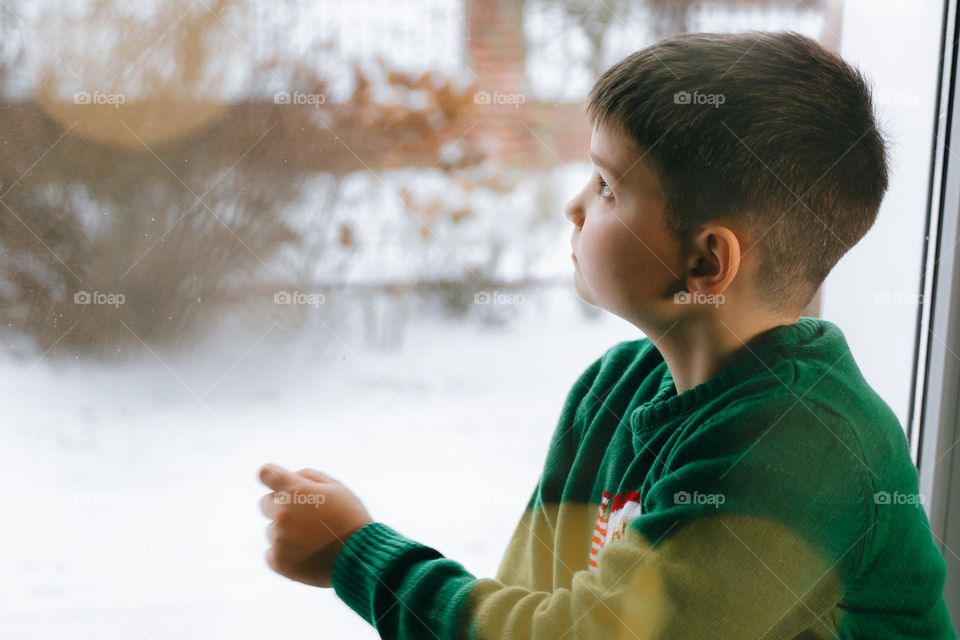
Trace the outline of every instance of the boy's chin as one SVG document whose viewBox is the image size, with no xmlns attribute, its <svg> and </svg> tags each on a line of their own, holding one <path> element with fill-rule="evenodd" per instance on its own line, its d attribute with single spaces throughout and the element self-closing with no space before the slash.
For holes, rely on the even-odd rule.
<svg viewBox="0 0 960 640">
<path fill-rule="evenodd" d="M 582 281 L 582 277 L 579 272 L 579 269 L 574 268 L 573 279 L 574 289 L 578 297 L 584 302 L 591 305 L 596 305 L 588 289 Z"/>
<path fill-rule="evenodd" d="M 574 289 L 579 299 L 583 302 L 598 309 L 607 309 L 600 304 L 599 304 L 593 292 L 586 283 L 583 282 L 581 274 L 577 271 L 575 271 L 573 277 Z"/>
</svg>

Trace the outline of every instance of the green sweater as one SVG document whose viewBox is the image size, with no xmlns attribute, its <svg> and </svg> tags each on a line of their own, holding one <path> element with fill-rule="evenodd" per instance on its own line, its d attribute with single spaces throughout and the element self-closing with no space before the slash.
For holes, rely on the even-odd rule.
<svg viewBox="0 0 960 640">
<path fill-rule="evenodd" d="M 946 570 L 918 496 L 918 475 L 896 415 L 864 380 L 837 325 L 803 316 L 798 323 L 767 331 L 735 362 L 700 385 L 678 394 L 662 356 L 648 338 L 616 344 L 588 367 L 569 392 L 547 453 L 544 469 L 509 542 L 495 579 L 475 577 L 457 562 L 377 521 L 351 535 L 335 562 L 332 581 L 336 594 L 387 639 L 704 638 L 955 638 L 942 595 Z"/>
</svg>

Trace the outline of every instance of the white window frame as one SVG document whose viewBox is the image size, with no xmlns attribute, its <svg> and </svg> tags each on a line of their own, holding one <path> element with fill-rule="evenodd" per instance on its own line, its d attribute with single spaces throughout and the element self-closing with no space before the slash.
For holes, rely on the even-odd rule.
<svg viewBox="0 0 960 640">
<path fill-rule="evenodd" d="M 908 435 L 912 454 L 920 472 L 920 490 L 931 526 L 931 531 L 946 559 L 947 577 L 944 593 L 955 627 L 960 621 L 960 288 L 960 77 L 957 72 L 958 54 L 958 0 L 945 0 L 938 95 L 928 206 L 928 224 L 921 289 L 923 297 L 918 320 L 915 378 Z"/>
</svg>

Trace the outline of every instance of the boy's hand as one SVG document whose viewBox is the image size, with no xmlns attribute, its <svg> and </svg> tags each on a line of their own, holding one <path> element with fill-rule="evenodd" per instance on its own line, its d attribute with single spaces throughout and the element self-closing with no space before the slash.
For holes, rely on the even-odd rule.
<svg viewBox="0 0 960 640">
<path fill-rule="evenodd" d="M 267 552 L 267 563 L 276 572 L 288 578 L 311 585 L 325 588 L 331 586 L 332 569 L 337 555 L 349 536 L 372 519 L 357 497 L 338 481 L 322 472 L 304 468 L 295 474 L 274 464 L 265 464 L 260 470 L 259 477 L 262 483 L 275 491 L 261 498 L 261 511 L 273 521 L 266 530 L 272 547 Z"/>
</svg>

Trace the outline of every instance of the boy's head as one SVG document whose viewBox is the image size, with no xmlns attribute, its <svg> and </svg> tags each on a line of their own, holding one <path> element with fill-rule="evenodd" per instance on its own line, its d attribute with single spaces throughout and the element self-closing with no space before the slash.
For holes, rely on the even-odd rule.
<svg viewBox="0 0 960 640">
<path fill-rule="evenodd" d="M 594 128 L 590 154 L 596 168 L 587 186 L 567 205 L 566 216 L 574 223 L 575 285 L 582 298 L 628 318 L 671 319 L 707 312 L 721 302 L 737 304 L 738 310 L 788 317 L 800 314 L 835 264 L 871 228 L 888 185 L 887 150 L 874 118 L 871 93 L 861 73 L 811 39 L 792 32 L 770 33 L 752 32 L 737 34 L 690 33 L 668 38 L 624 58 L 599 77 L 588 98 L 587 113 Z"/>
</svg>

